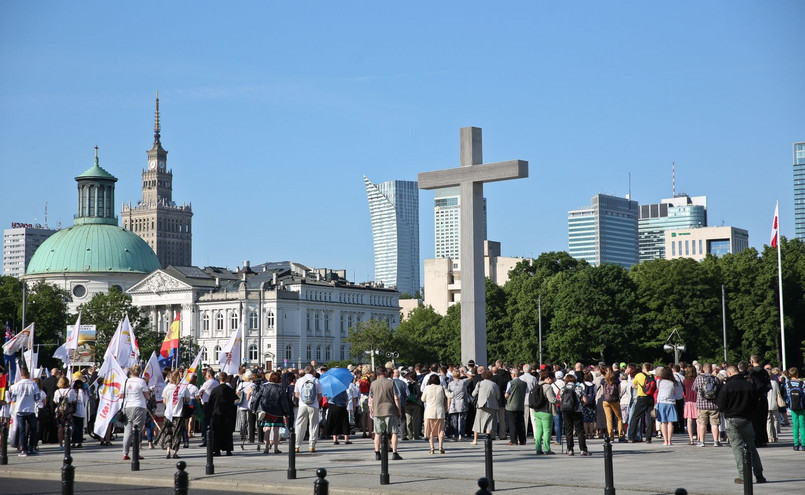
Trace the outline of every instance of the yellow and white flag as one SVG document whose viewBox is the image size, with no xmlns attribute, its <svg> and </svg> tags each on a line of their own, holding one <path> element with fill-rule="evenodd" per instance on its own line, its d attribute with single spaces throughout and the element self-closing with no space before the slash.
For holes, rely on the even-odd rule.
<svg viewBox="0 0 805 495">
<path fill-rule="evenodd" d="M 237 374 L 241 363 L 241 347 L 243 331 L 243 322 L 242 320 L 236 332 L 232 336 L 220 354 L 220 362 L 221 370 L 229 375 L 233 375 Z"/>
<path fill-rule="evenodd" d="M 104 361 L 102 368 L 98 372 L 98 376 L 103 376 L 103 380 L 99 387 L 99 401 L 94 430 L 95 434 L 102 438 L 106 436 L 106 431 L 112 419 L 122 406 L 121 399 L 122 389 L 126 379 L 126 375 L 117 360 L 112 355 Z"/>
</svg>

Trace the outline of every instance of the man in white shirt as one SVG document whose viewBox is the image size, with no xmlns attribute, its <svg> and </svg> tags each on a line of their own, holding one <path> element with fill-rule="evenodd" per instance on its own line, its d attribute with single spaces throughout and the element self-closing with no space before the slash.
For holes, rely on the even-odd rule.
<svg viewBox="0 0 805 495">
<path fill-rule="evenodd" d="M 209 367 L 205 373 L 205 381 L 199 389 L 198 393 L 198 397 L 201 402 L 203 410 L 203 415 L 201 431 L 202 439 L 201 447 L 206 447 L 207 431 L 212 415 L 212 411 L 209 405 L 209 395 L 220 383 L 215 379 L 213 370 Z"/>
<path fill-rule="evenodd" d="M 532 431 L 536 432 L 536 421 L 528 404 L 528 396 L 533 388 L 538 385 L 539 379 L 531 373 L 531 366 L 528 364 L 523 364 L 523 374 L 518 378 L 522 381 L 526 383 L 524 410 L 525 431 L 526 437 L 528 434 L 529 423 L 531 425 Z"/>
<path fill-rule="evenodd" d="M 12 401 L 17 403 L 17 411 L 16 415 L 18 438 L 21 438 L 20 444 L 21 448 L 20 457 L 25 457 L 31 455 L 39 455 L 34 449 L 37 442 L 37 419 L 36 415 L 37 405 L 41 400 L 41 393 L 38 385 L 31 380 L 29 372 L 26 368 L 22 367 L 19 369 L 21 380 L 11 386 L 9 390 Z"/>
<path fill-rule="evenodd" d="M 295 424 L 296 436 L 295 452 L 299 452 L 304 436 L 305 428 L 309 433 L 309 452 L 314 453 L 317 441 L 320 416 L 319 404 L 322 396 L 322 389 L 319 381 L 313 374 L 314 368 L 311 366 L 305 366 L 305 375 L 296 382 L 294 390 L 294 395 L 298 400 L 298 410 Z"/>
</svg>

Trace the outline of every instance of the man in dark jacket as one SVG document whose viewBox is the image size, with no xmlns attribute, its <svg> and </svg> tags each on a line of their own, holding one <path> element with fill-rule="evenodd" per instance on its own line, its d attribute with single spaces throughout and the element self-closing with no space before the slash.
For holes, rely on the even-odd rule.
<svg viewBox="0 0 805 495">
<path fill-rule="evenodd" d="M 720 412 L 726 418 L 728 438 L 736 461 L 739 477 L 735 479 L 735 483 L 743 484 L 744 477 L 752 474 L 743 472 L 743 449 L 745 444 L 748 446 L 752 460 L 752 467 L 757 483 L 765 483 L 762 464 L 754 443 L 755 433 L 752 423 L 753 416 L 757 402 L 757 393 L 753 384 L 745 374 L 739 372 L 737 366 L 731 365 L 727 367 L 728 378 L 717 395 L 717 404 Z"/>
<path fill-rule="evenodd" d="M 237 407 L 236 408 L 237 397 L 236 393 L 228 383 L 228 375 L 224 372 L 219 372 L 218 377 L 219 385 L 212 390 L 209 397 L 209 407 L 211 414 L 211 419 L 210 424 L 213 429 L 214 447 L 214 455 L 220 456 L 222 451 L 226 451 L 227 456 L 232 455 L 233 445 L 233 433 L 236 421 Z"/>
<path fill-rule="evenodd" d="M 762 367 L 760 358 L 757 354 L 750 357 L 751 366 L 749 367 L 748 374 L 754 386 L 757 393 L 757 401 L 752 419 L 753 427 L 756 435 L 755 442 L 755 447 L 766 447 L 768 443 L 768 435 L 766 427 L 767 418 L 769 413 L 768 408 L 767 394 L 771 389 L 770 378 L 769 373 Z"/>
</svg>

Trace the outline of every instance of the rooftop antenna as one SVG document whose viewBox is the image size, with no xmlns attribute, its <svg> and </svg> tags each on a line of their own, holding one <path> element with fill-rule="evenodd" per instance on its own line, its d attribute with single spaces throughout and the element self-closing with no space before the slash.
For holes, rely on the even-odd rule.
<svg viewBox="0 0 805 495">
<path fill-rule="evenodd" d="M 631 192 L 631 174 L 629 171 L 628 176 L 628 194 L 627 199 L 631 200 L 632 197 Z"/>
<path fill-rule="evenodd" d="M 675 162 L 672 162 L 672 197 L 676 198 L 675 187 Z"/>
<path fill-rule="evenodd" d="M 48 229 L 48 203 L 46 200 L 44 208 L 44 225 L 45 229 Z"/>
</svg>

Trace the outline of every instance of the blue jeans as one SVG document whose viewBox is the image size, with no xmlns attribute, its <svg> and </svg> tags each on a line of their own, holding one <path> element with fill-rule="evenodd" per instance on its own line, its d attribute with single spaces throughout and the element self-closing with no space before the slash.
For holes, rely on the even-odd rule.
<svg viewBox="0 0 805 495">
<path fill-rule="evenodd" d="M 466 412 L 459 412 L 457 413 L 452 413 L 448 414 L 450 424 L 452 428 L 453 436 L 456 437 L 463 436 L 465 431 L 466 425 Z"/>
<path fill-rule="evenodd" d="M 29 454 L 33 453 L 34 448 L 37 442 L 37 416 L 33 413 L 25 413 L 21 414 L 17 414 L 17 433 L 22 451 Z"/>
</svg>

